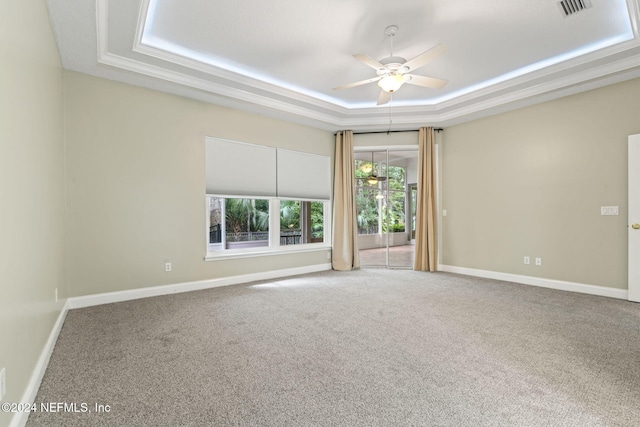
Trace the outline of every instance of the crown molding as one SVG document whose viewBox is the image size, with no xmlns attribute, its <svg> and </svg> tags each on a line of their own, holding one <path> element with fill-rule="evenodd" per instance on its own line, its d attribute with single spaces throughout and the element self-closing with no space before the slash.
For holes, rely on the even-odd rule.
<svg viewBox="0 0 640 427">
<path fill-rule="evenodd" d="M 502 82 L 490 85 L 430 104 L 413 106 L 407 105 L 393 106 L 391 121 L 389 107 L 383 106 L 350 108 L 346 105 L 301 93 L 147 45 L 142 42 L 150 0 L 141 0 L 132 50 L 137 59 L 109 52 L 108 15 L 108 0 L 96 0 L 97 61 L 101 64 L 174 84 L 165 91 L 194 98 L 193 90 L 198 92 L 196 99 L 255 112 L 332 131 L 341 129 L 374 130 L 423 126 L 427 124 L 446 126 L 589 90 L 640 76 L 640 41 L 638 37 L 639 0 L 627 0 L 635 38 L 554 65 L 523 74 Z M 165 67 L 143 61 L 145 57 L 166 63 Z"/>
</svg>

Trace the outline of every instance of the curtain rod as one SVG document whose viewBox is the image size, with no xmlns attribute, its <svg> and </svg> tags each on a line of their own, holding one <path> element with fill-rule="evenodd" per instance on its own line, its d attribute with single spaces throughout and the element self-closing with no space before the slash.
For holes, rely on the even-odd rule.
<svg viewBox="0 0 640 427">
<path fill-rule="evenodd" d="M 359 132 L 353 132 L 354 135 L 371 134 L 391 133 L 406 132 L 417 132 L 420 130 L 390 130 L 386 131 L 379 131 Z M 443 128 L 434 128 L 435 133 L 436 132 L 440 132 L 444 130 Z"/>
</svg>

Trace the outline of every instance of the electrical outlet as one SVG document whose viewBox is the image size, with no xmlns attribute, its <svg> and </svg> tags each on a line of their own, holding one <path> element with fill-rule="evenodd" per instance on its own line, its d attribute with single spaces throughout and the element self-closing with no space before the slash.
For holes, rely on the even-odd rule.
<svg viewBox="0 0 640 427">
<path fill-rule="evenodd" d="M 172 264 L 171 262 L 167 262 L 166 264 L 165 262 L 165 271 L 167 272 L 171 272 L 172 270 Z"/>
<path fill-rule="evenodd" d="M 537 266 L 541 266 L 542 264 L 542 259 L 540 258 L 535 258 L 535 265 Z"/>
<path fill-rule="evenodd" d="M 331 253 L 329 252 L 328 251 L 326 255 L 327 259 L 331 259 Z"/>
<path fill-rule="evenodd" d="M 530 257 L 528 256 L 524 256 L 524 263 L 525 265 L 529 265 L 530 263 Z"/>
<path fill-rule="evenodd" d="M 442 211 L 442 216 L 445 217 L 447 216 L 447 211 L 446 209 Z"/>
<path fill-rule="evenodd" d="M 1 402 L 6 394 L 6 379 L 5 368 L 2 368 L 2 370 L 0 370 L 0 400 Z"/>
</svg>

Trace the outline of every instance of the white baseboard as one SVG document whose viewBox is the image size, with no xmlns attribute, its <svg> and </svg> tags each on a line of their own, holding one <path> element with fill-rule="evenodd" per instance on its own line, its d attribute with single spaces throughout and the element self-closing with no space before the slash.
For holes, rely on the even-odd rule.
<svg viewBox="0 0 640 427">
<path fill-rule="evenodd" d="M 51 356 L 68 311 L 67 303 L 65 303 L 51 331 L 30 378 L 24 393 L 20 402 L 26 402 L 33 403 L 36 397 L 42 380 L 47 368 Z M 8 427 L 25 427 L 30 412 L 20 412 L 15 413 Z"/>
<path fill-rule="evenodd" d="M 69 309 L 80 308 L 109 303 L 198 290 L 263 280 L 267 280 L 328 270 L 332 268 L 330 263 L 278 270 L 207 280 L 145 288 L 77 297 L 67 299 L 52 329 L 45 346 L 37 362 L 21 401 L 25 402 L 34 403 L 35 399 L 66 316 Z M 8 427 L 22 427 L 26 425 L 29 414 L 27 411 L 20 413 L 15 413 Z"/>
<path fill-rule="evenodd" d="M 492 279 L 505 281 L 560 290 L 621 299 L 628 300 L 628 291 L 626 290 L 586 284 L 550 279 L 505 273 L 445 265 L 439 265 L 438 270 L 440 271 Z"/>
<path fill-rule="evenodd" d="M 301 267 L 277 270 L 206 280 L 166 285 L 119 291 L 69 298 L 68 303 L 68 308 L 71 309 L 81 308 L 110 303 L 119 302 L 143 298 L 185 292 L 193 291 L 263 280 L 267 280 L 322 271 L 331 270 L 331 263 L 326 263 Z"/>
</svg>

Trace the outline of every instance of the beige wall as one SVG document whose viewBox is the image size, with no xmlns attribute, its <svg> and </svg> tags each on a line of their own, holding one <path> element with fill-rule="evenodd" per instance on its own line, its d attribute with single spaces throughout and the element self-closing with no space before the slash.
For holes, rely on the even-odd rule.
<svg viewBox="0 0 640 427">
<path fill-rule="evenodd" d="M 449 215 L 442 220 L 443 230 L 441 264 L 554 279 L 623 289 L 627 289 L 627 135 L 640 133 L 640 79 L 638 79 L 448 128 L 442 134 L 442 207 Z M 600 206 L 619 205 L 620 216 L 600 216 Z M 532 265 L 523 265 L 523 256 L 532 256 Z M 543 265 L 538 267 L 533 264 L 534 257 L 543 258 Z"/>
<path fill-rule="evenodd" d="M 76 296 L 186 282 L 328 263 L 328 251 L 209 262 L 204 261 L 206 244 L 205 179 L 205 136 L 211 136 L 333 156 L 334 138 L 332 133 L 233 110 L 73 72 L 65 72 L 65 114 L 67 177 L 67 264 L 70 295 Z M 166 261 L 172 261 L 173 271 L 166 274 L 164 267 Z"/>
<path fill-rule="evenodd" d="M 63 303 L 54 301 L 54 290 L 58 288 L 62 297 L 64 293 L 63 248 L 64 166 L 63 153 L 62 70 L 44 1 L 0 1 L 0 55 L 2 63 L 0 67 L 0 173 L 0 321 L 2 336 L 0 343 L 0 368 L 6 368 L 7 393 L 4 402 L 21 402 L 28 382 Z M 11 413 L 0 412 L 0 425 L 8 425 Z"/>
<path fill-rule="evenodd" d="M 380 148 L 402 145 L 415 145 L 417 148 L 418 142 L 418 131 L 413 132 L 391 132 L 387 134 L 386 132 L 378 133 L 366 133 L 354 135 L 354 147 L 382 147 Z"/>
</svg>

